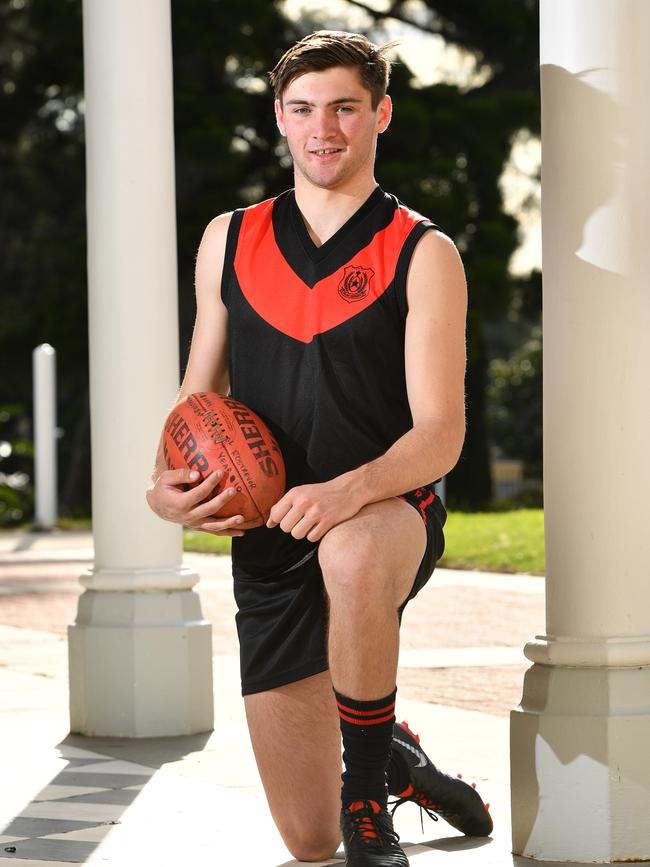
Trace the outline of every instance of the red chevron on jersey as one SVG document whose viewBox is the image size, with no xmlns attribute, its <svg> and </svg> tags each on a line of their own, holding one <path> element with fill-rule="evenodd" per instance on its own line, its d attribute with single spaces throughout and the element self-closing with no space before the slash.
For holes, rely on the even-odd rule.
<svg viewBox="0 0 650 867">
<path fill-rule="evenodd" d="M 269 324 L 279 331 L 304 343 L 310 343 L 316 335 L 324 333 L 347 321 L 377 301 L 391 285 L 395 275 L 396 255 L 413 229 L 424 218 L 405 208 L 396 209 L 392 222 L 385 228 L 377 232 L 369 244 L 355 253 L 348 262 L 310 288 L 292 269 L 278 248 L 274 235 L 272 216 L 274 200 L 268 200 L 244 211 L 234 265 L 241 291 L 253 309 Z"/>
</svg>

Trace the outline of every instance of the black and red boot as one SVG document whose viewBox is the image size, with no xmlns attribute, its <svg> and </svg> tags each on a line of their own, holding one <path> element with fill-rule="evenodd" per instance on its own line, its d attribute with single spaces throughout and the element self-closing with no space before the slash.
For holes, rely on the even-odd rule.
<svg viewBox="0 0 650 867">
<path fill-rule="evenodd" d="M 341 810 L 341 831 L 346 858 L 345 867 L 408 867 L 409 863 L 403 850 L 399 844 L 399 838 L 394 830 L 391 814 L 375 800 L 353 802 Z"/>
<path fill-rule="evenodd" d="M 392 813 L 405 802 L 414 802 L 435 820 L 437 814 L 462 833 L 471 836 L 489 836 L 493 829 L 493 823 L 488 808 L 474 787 L 467 784 L 459 777 L 454 778 L 440 771 L 421 748 L 419 737 L 410 730 L 406 722 L 394 724 L 391 761 L 397 764 L 399 773 L 395 773 L 395 783 L 391 779 L 390 794 L 396 796 L 397 800 L 391 803 Z"/>
</svg>

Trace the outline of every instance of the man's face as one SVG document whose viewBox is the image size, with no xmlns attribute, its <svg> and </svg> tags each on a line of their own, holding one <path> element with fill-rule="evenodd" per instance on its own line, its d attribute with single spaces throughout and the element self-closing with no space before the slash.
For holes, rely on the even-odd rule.
<svg viewBox="0 0 650 867">
<path fill-rule="evenodd" d="M 281 104 L 277 99 L 275 104 L 278 127 L 287 140 L 296 171 L 315 186 L 328 189 L 336 189 L 366 170 L 372 178 L 377 135 L 385 130 L 390 120 L 391 104 L 389 97 L 385 97 L 375 110 L 371 105 L 371 93 L 362 85 L 357 69 L 353 67 L 334 67 L 324 71 L 305 73 L 292 81 L 284 91 Z"/>
</svg>

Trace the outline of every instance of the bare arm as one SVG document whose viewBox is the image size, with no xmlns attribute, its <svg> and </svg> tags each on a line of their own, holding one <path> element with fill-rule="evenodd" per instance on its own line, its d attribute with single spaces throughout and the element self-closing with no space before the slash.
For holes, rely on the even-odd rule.
<svg viewBox="0 0 650 867">
<path fill-rule="evenodd" d="M 427 232 L 417 245 L 409 271 L 407 286 L 409 310 L 406 323 L 405 358 L 408 398 L 413 418 L 413 427 L 393 444 L 382 457 L 323 484 L 302 486 L 289 491 L 271 511 L 269 526 L 278 525 L 298 538 L 306 537 L 316 542 L 333 526 L 353 516 L 365 505 L 398 495 L 432 481 L 448 472 L 458 460 L 464 437 L 465 322 L 467 307 L 467 293 L 464 272 L 459 255 L 451 240 L 439 232 Z"/>
<path fill-rule="evenodd" d="M 222 302 L 220 292 L 226 242 L 230 215 L 224 214 L 212 220 L 205 230 L 197 256 L 195 274 L 197 313 L 186 372 L 176 400 L 198 391 L 214 391 L 225 393 L 228 388 L 227 347 L 227 312 Z M 214 520 L 210 517 L 218 512 L 234 493 L 234 488 L 227 488 L 216 496 L 210 496 L 223 477 L 221 473 L 213 473 L 197 485 L 198 474 L 193 474 L 188 470 L 167 470 L 164 458 L 161 437 L 147 495 L 149 506 L 162 518 L 220 535 L 240 535 L 238 516 L 223 520 Z M 194 485 L 190 490 L 186 490 L 187 484 Z"/>
<path fill-rule="evenodd" d="M 467 307 L 467 292 L 463 266 L 454 244 L 440 232 L 430 232 L 425 235 L 416 248 L 408 275 L 407 292 L 409 307 L 406 326 L 405 357 L 408 398 L 414 426 L 392 446 L 382 457 L 352 472 L 350 481 L 359 483 L 367 492 L 370 502 L 403 493 L 442 476 L 455 466 L 463 444 L 465 429 L 465 406 L 464 383 L 466 359 L 465 326 Z"/>
</svg>

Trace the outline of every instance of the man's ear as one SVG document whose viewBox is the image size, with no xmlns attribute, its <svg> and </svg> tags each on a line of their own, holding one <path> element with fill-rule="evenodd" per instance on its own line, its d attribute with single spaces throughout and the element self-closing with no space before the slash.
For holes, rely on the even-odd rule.
<svg viewBox="0 0 650 867">
<path fill-rule="evenodd" d="M 392 100 L 387 94 L 381 101 L 377 110 L 377 130 L 378 134 L 385 132 L 389 125 L 392 117 Z"/>
<path fill-rule="evenodd" d="M 280 99 L 275 99 L 274 105 L 276 120 L 277 125 L 281 135 L 286 136 L 286 132 L 284 124 L 283 113 L 282 105 Z"/>
</svg>

